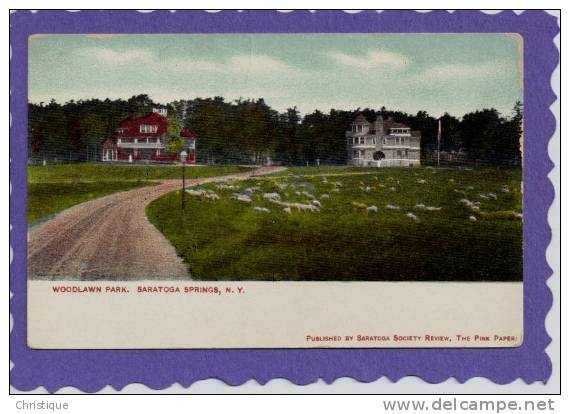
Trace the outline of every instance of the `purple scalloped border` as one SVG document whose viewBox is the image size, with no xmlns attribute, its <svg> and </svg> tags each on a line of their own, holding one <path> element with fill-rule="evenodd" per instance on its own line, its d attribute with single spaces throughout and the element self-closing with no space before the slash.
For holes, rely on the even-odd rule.
<svg viewBox="0 0 570 414">
<path fill-rule="evenodd" d="M 271 11 L 224 11 L 216 13 L 197 11 L 158 12 L 108 11 L 62 11 L 16 12 L 10 16 L 11 51 L 10 76 L 12 125 L 10 131 L 11 180 L 10 219 L 12 226 L 10 241 L 13 252 L 9 285 L 13 294 L 10 304 L 13 321 L 10 344 L 10 356 L 14 365 L 10 377 L 11 385 L 22 392 L 44 386 L 50 393 L 68 385 L 90 393 L 109 385 L 118 390 L 132 383 L 142 383 L 153 389 L 163 389 L 177 382 L 186 387 L 199 380 L 215 378 L 235 386 L 255 378 L 261 385 L 274 378 L 285 378 L 298 385 L 312 383 L 322 378 L 328 384 L 341 377 L 351 377 L 363 382 L 370 382 L 384 376 L 394 382 L 405 376 L 417 376 L 430 383 L 438 383 L 453 377 L 462 383 L 473 377 L 484 377 L 498 384 L 505 384 L 520 378 L 526 382 L 547 381 L 553 368 L 545 350 L 550 340 L 545 328 L 545 317 L 552 304 L 552 294 L 545 283 L 552 273 L 544 255 L 552 236 L 546 215 L 554 197 L 554 190 L 547 176 L 553 165 L 548 156 L 547 145 L 555 130 L 556 120 L 549 108 L 556 98 L 550 86 L 551 75 L 558 63 L 558 51 L 553 42 L 559 28 L 555 17 L 541 11 L 524 12 L 520 15 L 507 11 L 492 15 L 474 11 L 437 11 L 426 13 L 410 11 L 367 11 L 350 15 L 341 11 L 297 11 L 286 13 Z M 80 350 L 74 351 L 34 350 L 27 347 L 26 253 L 27 81 L 27 55 L 28 35 L 36 33 L 241 33 L 337 33 L 476 32 L 519 33 L 524 39 L 525 150 L 524 163 L 524 295 L 524 343 L 520 348 L 500 349 L 328 349 L 202 350 Z"/>
</svg>

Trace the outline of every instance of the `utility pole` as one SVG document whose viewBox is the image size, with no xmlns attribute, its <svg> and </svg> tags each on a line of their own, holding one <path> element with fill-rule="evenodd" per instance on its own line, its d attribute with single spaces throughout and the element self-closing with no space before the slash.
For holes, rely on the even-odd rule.
<svg viewBox="0 0 570 414">
<path fill-rule="evenodd" d="M 180 159 L 182 163 L 182 186 L 181 205 L 181 209 L 184 210 L 185 208 L 185 167 L 187 156 L 188 155 L 186 151 L 184 149 L 180 154 Z"/>
<path fill-rule="evenodd" d="M 440 165 L 440 150 L 441 132 L 441 117 L 438 121 L 438 126 L 437 145 L 437 166 L 439 169 Z"/>
</svg>

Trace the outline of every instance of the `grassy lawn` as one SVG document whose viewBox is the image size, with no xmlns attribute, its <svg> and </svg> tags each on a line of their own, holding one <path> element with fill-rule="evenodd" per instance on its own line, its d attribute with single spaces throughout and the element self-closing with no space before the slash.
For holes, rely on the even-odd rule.
<svg viewBox="0 0 570 414">
<path fill-rule="evenodd" d="M 146 185 L 153 184 L 152 182 L 142 181 L 111 181 L 109 182 L 87 182 L 67 183 L 63 182 L 31 183 L 28 184 L 28 223 L 32 223 L 38 220 L 49 216 L 80 203 L 120 191 L 127 190 Z"/>
<path fill-rule="evenodd" d="M 342 165 L 337 166 L 309 167 L 290 167 L 285 170 L 270 174 L 270 176 L 287 176 L 312 175 L 331 175 L 349 173 L 377 172 L 376 168 L 357 167 Z"/>
<path fill-rule="evenodd" d="M 182 178 L 182 170 L 179 166 L 167 165 L 126 165 L 84 163 L 80 164 L 65 164 L 41 166 L 29 166 L 28 171 L 28 182 L 32 183 L 45 182 L 68 182 L 111 181 L 139 180 L 146 181 L 153 180 Z M 188 166 L 185 170 L 186 178 L 197 178 L 229 174 L 248 170 L 248 167 L 230 166 Z"/>
<path fill-rule="evenodd" d="M 28 222 L 31 223 L 56 213 L 79 203 L 121 191 L 154 184 L 162 179 L 181 178 L 181 167 L 172 166 L 107 165 L 106 165 L 84 163 L 86 164 L 69 164 L 38 166 L 29 166 L 28 171 Z M 211 167 L 186 167 L 186 174 L 187 178 L 194 178 L 228 174 L 248 170 L 244 167 Z"/>
<path fill-rule="evenodd" d="M 306 170 L 294 169 L 292 174 L 254 179 L 243 182 L 227 182 L 225 187 L 214 184 L 191 188 L 205 193 L 186 194 L 187 202 L 184 214 L 180 212 L 180 192 L 170 193 L 152 202 L 147 208 L 147 216 L 171 242 L 186 262 L 193 277 L 204 280 L 435 280 L 478 281 L 482 280 L 511 281 L 522 280 L 522 195 L 520 189 L 521 171 L 504 169 L 440 170 L 418 168 L 352 169 L 366 174 L 320 177 L 315 175 L 330 172 L 330 167 Z M 313 196 L 322 206 L 316 211 L 308 211 Z M 267 199 L 269 193 L 278 193 L 278 202 Z M 288 213 L 286 202 L 301 204 L 291 205 Z M 336 169 L 340 174 L 347 169 Z"/>
</svg>

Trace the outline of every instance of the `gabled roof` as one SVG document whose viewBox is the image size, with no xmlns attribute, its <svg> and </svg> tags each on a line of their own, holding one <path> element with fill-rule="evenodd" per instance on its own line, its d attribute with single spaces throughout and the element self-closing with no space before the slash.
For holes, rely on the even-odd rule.
<svg viewBox="0 0 570 414">
<path fill-rule="evenodd" d="M 116 146 L 114 139 L 110 137 L 107 137 L 103 143 L 102 145 L 103 149 L 113 148 L 117 147 Z"/>
<path fill-rule="evenodd" d="M 397 122 L 389 118 L 388 120 L 384 120 L 384 130 L 387 131 L 394 128 L 410 128 L 410 127 L 402 123 Z"/>
<path fill-rule="evenodd" d="M 370 123 L 362 113 L 361 113 L 355 118 L 354 123 L 370 124 Z"/>
<path fill-rule="evenodd" d="M 159 137 L 163 135 L 167 132 L 167 124 L 168 126 L 167 118 L 162 115 L 153 112 L 141 117 L 137 118 L 130 116 L 119 123 L 117 130 L 116 135 L 120 137 Z M 140 132 L 140 125 L 154 125 L 158 126 L 157 131 L 152 133 L 150 132 Z"/>
</svg>

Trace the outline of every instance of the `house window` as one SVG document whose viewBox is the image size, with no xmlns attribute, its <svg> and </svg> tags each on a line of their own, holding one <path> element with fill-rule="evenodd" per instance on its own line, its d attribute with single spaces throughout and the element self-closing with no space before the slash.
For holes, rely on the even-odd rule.
<svg viewBox="0 0 570 414">
<path fill-rule="evenodd" d="M 401 158 L 402 154 L 402 153 L 399 149 L 396 153 L 397 157 L 400 158 Z"/>
<path fill-rule="evenodd" d="M 383 139 L 383 144 L 386 145 L 387 141 L 385 137 Z"/>
<path fill-rule="evenodd" d="M 365 143 L 365 141 L 364 137 L 360 137 L 360 143 L 361 145 Z"/>
<path fill-rule="evenodd" d="M 353 158 L 358 159 L 359 157 L 359 151 L 353 151 Z"/>
<path fill-rule="evenodd" d="M 158 125 L 147 125 L 141 124 L 140 127 L 140 132 L 143 133 L 156 133 L 158 129 Z"/>
<path fill-rule="evenodd" d="M 373 137 L 372 140 L 372 144 L 375 145 L 376 145 L 376 137 Z"/>
<path fill-rule="evenodd" d="M 357 131 L 360 132 L 362 132 L 362 125 L 358 125 L 357 127 Z"/>
</svg>

